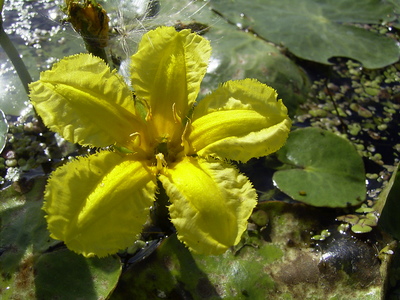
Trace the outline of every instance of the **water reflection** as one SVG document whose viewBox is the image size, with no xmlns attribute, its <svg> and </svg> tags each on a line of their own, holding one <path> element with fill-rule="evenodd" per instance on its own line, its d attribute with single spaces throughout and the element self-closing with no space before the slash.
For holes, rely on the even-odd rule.
<svg viewBox="0 0 400 300">
<path fill-rule="evenodd" d="M 53 63 L 62 57 L 86 51 L 82 40 L 69 25 L 62 22 L 65 17 L 60 8 L 64 5 L 64 0 L 40 0 L 36 1 L 10 0 L 5 2 L 3 12 L 4 28 L 20 54 L 34 80 L 38 79 L 40 71 L 50 68 Z M 162 1 L 154 0 L 109 0 L 101 1 L 109 16 L 113 35 L 110 42 L 111 54 L 122 61 L 126 59 L 135 52 L 137 43 L 145 32 L 160 25 L 174 25 L 178 20 L 184 22 L 191 22 L 194 16 L 209 11 L 206 7 L 208 1 L 172 1 L 166 0 Z M 28 99 L 13 66 L 8 59 L 4 51 L 0 47 L 0 107 L 6 114 L 19 115 L 21 111 L 26 108 Z"/>
<path fill-rule="evenodd" d="M 58 0 L 52 1 L 48 0 L 30 1 L 16 0 L 12 1 L 5 1 L 3 12 L 3 27 L 19 53 L 34 80 L 38 78 L 40 71 L 47 69 L 58 59 L 66 55 L 77 53 L 83 51 L 82 44 L 75 34 L 69 26 L 63 26 L 59 21 L 64 16 L 59 7 L 64 1 Z M 21 83 L 13 66 L 2 48 L 0 48 L 0 61 L 1 65 L 0 74 L 0 109 L 7 114 L 20 115 L 21 111 L 27 108 L 28 100 L 26 93 Z M 76 36 L 72 39 L 68 39 L 68 43 L 65 42 L 65 35 Z"/>
<path fill-rule="evenodd" d="M 320 245 L 322 252 L 321 259 L 318 268 L 323 277 L 330 278 L 336 281 L 346 275 L 351 280 L 353 284 L 358 285 L 364 288 L 373 284 L 379 284 L 381 279 L 379 271 L 380 262 L 377 256 L 377 252 L 372 242 L 363 241 L 348 234 L 342 234 L 335 230 L 333 230 L 333 234 L 325 243 L 321 243 Z"/>
</svg>

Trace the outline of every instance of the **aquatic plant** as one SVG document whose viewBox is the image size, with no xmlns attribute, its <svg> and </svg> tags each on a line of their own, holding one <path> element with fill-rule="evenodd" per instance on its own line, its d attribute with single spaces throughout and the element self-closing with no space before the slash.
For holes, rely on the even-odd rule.
<svg viewBox="0 0 400 300">
<path fill-rule="evenodd" d="M 93 154 L 70 161 L 53 172 L 46 187 L 44 208 L 49 230 L 53 238 L 64 241 L 68 248 L 85 256 L 106 256 L 131 245 L 147 220 L 157 192 L 157 179 L 161 182 L 171 203 L 168 207 L 171 220 L 178 232 L 178 237 L 193 253 L 220 254 L 239 242 L 247 224 L 247 220 L 257 202 L 257 194 L 250 181 L 231 164 L 230 160 L 245 162 L 251 158 L 265 156 L 276 151 L 285 143 L 291 124 L 286 108 L 273 89 L 253 79 L 226 82 L 196 105 L 196 100 L 212 49 L 207 40 L 187 30 L 177 31 L 170 27 L 160 27 L 143 35 L 137 53 L 131 57 L 131 82 L 135 96 L 122 78 L 99 58 L 88 54 L 80 54 L 64 58 L 49 70 L 42 73 L 40 79 L 30 85 L 30 96 L 35 109 L 49 128 L 71 142 L 102 148 Z"/>
</svg>

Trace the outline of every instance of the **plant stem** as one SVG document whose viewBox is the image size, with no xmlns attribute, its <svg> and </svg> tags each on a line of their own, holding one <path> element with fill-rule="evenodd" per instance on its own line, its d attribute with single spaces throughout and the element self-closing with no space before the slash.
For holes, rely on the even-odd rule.
<svg viewBox="0 0 400 300">
<path fill-rule="evenodd" d="M 32 82 L 32 78 L 29 73 L 17 50 L 3 29 L 3 25 L 2 16 L 0 12 L 0 45 L 4 50 L 11 61 L 28 95 L 29 93 L 28 83 Z M 2 8 L 3 0 L 0 0 L 0 8 Z"/>
<path fill-rule="evenodd" d="M 99 47 L 91 41 L 89 44 L 87 41 L 88 39 L 84 37 L 83 37 L 85 45 L 86 50 L 90 53 L 102 59 L 108 64 L 108 60 L 106 52 L 104 48 Z"/>
<path fill-rule="evenodd" d="M 332 95 L 332 91 L 329 89 L 328 84 L 328 79 L 327 77 L 324 81 L 324 84 L 327 91 L 328 96 L 332 102 L 338 118 L 340 122 L 341 126 L 342 133 L 345 133 L 347 130 L 347 125 L 344 123 L 339 111 L 337 104 L 335 100 Z M 331 72 L 331 67 L 330 69 L 330 74 Z M 330 79 L 330 75 L 329 73 L 329 77 Z"/>
</svg>

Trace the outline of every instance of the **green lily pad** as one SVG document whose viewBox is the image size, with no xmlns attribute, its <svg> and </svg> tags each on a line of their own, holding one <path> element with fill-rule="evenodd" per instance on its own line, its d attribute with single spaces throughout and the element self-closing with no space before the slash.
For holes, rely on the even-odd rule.
<svg viewBox="0 0 400 300">
<path fill-rule="evenodd" d="M 378 0 L 355 1 L 351 0 L 327 0 L 323 1 L 307 0 L 300 1 L 296 0 L 257 0 L 253 1 L 239 0 L 235 1 L 227 0 L 211 0 L 212 7 L 232 22 L 241 28 L 249 28 L 264 38 L 276 44 L 282 44 L 286 47 L 295 55 L 301 58 L 329 65 L 329 59 L 333 57 L 348 57 L 359 61 L 367 68 L 380 68 L 396 62 L 399 58 L 399 49 L 394 40 L 349 24 L 354 23 L 379 24 L 383 20 L 394 20 L 393 6 Z"/>
<path fill-rule="evenodd" d="M 304 102 L 310 86 L 309 79 L 303 70 L 299 68 L 296 64 L 283 54 L 274 46 L 254 36 L 238 30 L 222 21 L 212 27 L 204 36 L 211 41 L 212 51 L 209 68 L 202 84 L 202 94 L 206 94 L 217 88 L 220 83 L 230 80 L 235 80 L 247 78 L 254 78 L 275 88 L 292 115 L 293 115 L 298 106 L 298 104 Z"/>
<path fill-rule="evenodd" d="M 362 159 L 350 142 L 330 132 L 315 128 L 308 128 L 295 130 L 289 136 L 286 145 L 277 152 L 278 159 L 286 164 L 287 169 L 274 172 L 273 179 L 277 187 L 294 199 L 314 206 L 339 207 L 345 207 L 349 205 L 357 205 L 365 199 L 366 193 L 364 165 Z"/>
<path fill-rule="evenodd" d="M 4 190 L 0 191 L 0 268 L 1 272 L 0 281 L 0 293 L 4 299 L 91 299 L 106 298 L 114 288 L 121 272 L 121 264 L 118 257 L 109 257 L 101 259 L 94 258 L 88 259 L 73 253 L 63 247 L 59 242 L 50 238 L 42 209 L 44 187 L 46 182 L 46 178 L 36 178 L 36 179 L 11 186 Z"/>
<path fill-rule="evenodd" d="M 388 0 L 388 2 L 393 4 L 394 6 L 394 11 L 397 15 L 397 19 L 392 23 L 393 25 L 396 29 L 400 29 L 400 20 L 398 16 L 399 16 L 400 10 L 400 1 L 398 0 Z"/>
<path fill-rule="evenodd" d="M 400 240 L 400 224 L 399 220 L 400 212 L 400 176 L 399 167 L 397 166 L 388 184 L 379 196 L 378 202 L 377 206 L 383 206 L 382 212 L 378 222 L 378 225 L 384 230 L 393 236 L 395 239 Z"/>
<path fill-rule="evenodd" d="M 36 299 L 93 299 L 106 298 L 117 284 L 121 271 L 121 265 L 118 256 L 109 256 L 105 258 L 91 258 L 87 259 L 66 249 L 43 254 L 37 260 L 34 265 L 35 275 Z"/>
<path fill-rule="evenodd" d="M 6 144 L 8 129 L 8 124 L 4 114 L 2 110 L 0 108 L 0 154 L 4 148 Z"/>
</svg>

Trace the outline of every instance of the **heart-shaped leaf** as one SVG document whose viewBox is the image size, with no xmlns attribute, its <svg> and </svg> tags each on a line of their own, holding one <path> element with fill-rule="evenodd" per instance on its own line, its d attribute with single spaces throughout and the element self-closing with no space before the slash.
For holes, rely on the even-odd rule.
<svg viewBox="0 0 400 300">
<path fill-rule="evenodd" d="M 43 254 L 38 258 L 34 266 L 36 293 L 36 299 L 106 299 L 117 284 L 121 270 L 120 259 L 116 256 L 110 256 L 103 258 L 85 258 L 66 249 Z"/>
<path fill-rule="evenodd" d="M 227 0 L 211 0 L 212 7 L 227 18 L 233 23 L 243 28 L 249 28 L 264 38 L 277 44 L 282 44 L 298 57 L 329 65 L 329 59 L 333 57 L 348 57 L 359 61 L 367 68 L 377 68 L 387 66 L 399 60 L 399 50 L 396 41 L 349 24 L 354 23 L 379 24 L 383 20 L 394 20 L 393 6 L 378 0 L 355 1 L 351 0 L 326 0 L 322 1 L 310 0 L 282 0 L 278 1 L 270 0 L 256 0 L 252 1 L 240 0 L 235 1 Z"/>
<path fill-rule="evenodd" d="M 364 167 L 362 159 L 350 142 L 330 132 L 315 128 L 307 128 L 293 131 L 290 135 L 285 146 L 277 152 L 279 160 L 286 164 L 290 169 L 281 170 L 274 173 L 273 179 L 278 188 L 296 200 L 315 206 L 338 207 L 345 207 L 349 205 L 356 205 L 365 199 L 366 192 Z"/>
</svg>

